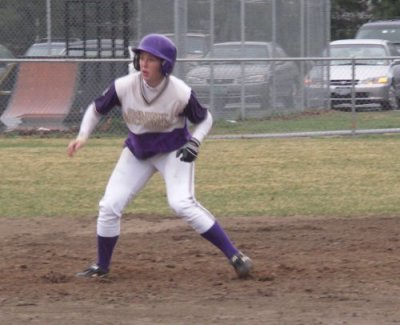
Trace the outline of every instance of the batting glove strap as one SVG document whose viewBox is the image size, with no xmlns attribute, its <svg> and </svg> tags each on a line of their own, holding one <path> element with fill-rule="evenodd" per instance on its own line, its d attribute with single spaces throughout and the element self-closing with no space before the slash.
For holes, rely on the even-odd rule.
<svg viewBox="0 0 400 325">
<path fill-rule="evenodd" d="M 192 162 L 198 157 L 200 143 L 197 139 L 193 138 L 188 141 L 186 145 L 177 151 L 176 157 L 180 156 L 180 160 L 186 162 Z"/>
</svg>

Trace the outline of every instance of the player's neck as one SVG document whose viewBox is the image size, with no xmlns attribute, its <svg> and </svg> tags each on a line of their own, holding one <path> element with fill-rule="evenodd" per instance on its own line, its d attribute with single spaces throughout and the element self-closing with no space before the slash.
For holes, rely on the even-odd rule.
<svg viewBox="0 0 400 325">
<path fill-rule="evenodd" d="M 151 104 L 153 102 L 163 93 L 167 86 L 168 82 L 168 78 L 162 78 L 162 80 L 155 86 L 154 87 L 150 85 L 147 81 L 142 78 L 140 80 L 141 93 L 143 98 L 146 102 L 147 104 Z"/>
<path fill-rule="evenodd" d="M 161 88 L 162 88 L 165 82 L 165 78 L 163 77 L 162 79 L 155 81 L 143 80 L 143 83 L 145 87 L 149 88 L 153 91 L 157 91 Z"/>
<path fill-rule="evenodd" d="M 151 88 L 157 88 L 162 84 L 165 79 L 163 75 L 161 78 L 153 79 L 151 79 L 143 80 L 146 85 L 147 86 Z"/>
</svg>

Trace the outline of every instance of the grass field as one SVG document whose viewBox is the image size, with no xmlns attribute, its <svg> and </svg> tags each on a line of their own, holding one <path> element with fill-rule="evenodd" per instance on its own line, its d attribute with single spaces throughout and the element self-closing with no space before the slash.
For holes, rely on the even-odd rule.
<svg viewBox="0 0 400 325">
<path fill-rule="evenodd" d="M 196 173 L 196 196 L 200 202 L 218 216 L 291 216 L 295 215 L 322 216 L 398 215 L 400 211 L 398 200 L 400 196 L 400 167 L 398 159 L 399 135 L 382 135 L 380 136 L 272 139 L 236 140 L 206 140 L 202 147 Z M 1 192 L 0 216 L 73 216 L 96 215 L 98 202 L 102 195 L 109 176 L 119 155 L 123 141 L 122 137 L 115 138 L 91 139 L 86 147 L 73 158 L 67 158 L 66 147 L 70 139 L 64 138 L 17 137 L 0 137 Z M 171 214 L 166 202 L 164 186 L 160 176 L 156 175 L 135 201 L 129 205 L 126 212 Z"/>
<path fill-rule="evenodd" d="M 353 128 L 360 129 L 375 129 L 396 128 L 400 127 L 400 111 L 380 111 L 358 112 L 354 115 L 350 112 L 346 112 L 333 110 L 328 110 L 286 115 L 288 116 L 274 116 L 269 119 L 257 120 L 234 121 L 221 119 L 216 122 L 213 129 L 212 134 L 232 134 L 255 133 L 278 133 L 293 132 L 316 131 L 349 130 Z"/>
<path fill-rule="evenodd" d="M 322 111 L 314 111 L 302 113 L 294 113 L 287 115 L 274 115 L 269 118 L 261 119 L 235 120 L 220 118 L 215 120 L 213 128 L 210 135 L 242 134 L 267 133 L 303 132 L 312 131 L 325 131 L 359 129 L 377 129 L 398 128 L 400 125 L 400 111 L 376 111 L 358 112 L 355 114 L 348 112 L 332 110 L 326 110 Z M 101 131 L 102 127 L 98 128 L 97 134 L 103 137 L 125 136 L 126 132 L 126 126 L 120 118 L 112 117 L 110 127 L 106 127 L 106 131 Z M 75 124 L 71 127 L 76 128 L 79 126 Z"/>
</svg>

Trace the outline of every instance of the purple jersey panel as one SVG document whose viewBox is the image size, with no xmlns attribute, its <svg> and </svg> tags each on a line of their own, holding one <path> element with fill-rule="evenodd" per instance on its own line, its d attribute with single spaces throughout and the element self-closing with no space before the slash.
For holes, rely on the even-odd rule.
<svg viewBox="0 0 400 325">
<path fill-rule="evenodd" d="M 160 153 L 165 153 L 174 151 L 178 149 L 184 145 L 191 137 L 187 127 L 183 127 L 185 128 L 175 129 L 171 132 L 161 133 L 153 133 L 135 134 L 130 131 L 127 140 L 126 138 L 125 144 L 138 159 L 146 159 Z"/>
<path fill-rule="evenodd" d="M 121 104 L 116 92 L 115 85 L 113 82 L 106 91 L 100 96 L 95 99 L 95 104 L 97 112 L 103 115 L 106 115 L 115 106 L 121 106 Z"/>
<path fill-rule="evenodd" d="M 205 118 L 207 114 L 207 109 L 202 106 L 198 101 L 197 97 L 193 91 L 191 91 L 191 95 L 188 103 L 184 110 L 183 115 L 187 117 L 192 124 L 197 124 L 203 121 Z"/>
</svg>

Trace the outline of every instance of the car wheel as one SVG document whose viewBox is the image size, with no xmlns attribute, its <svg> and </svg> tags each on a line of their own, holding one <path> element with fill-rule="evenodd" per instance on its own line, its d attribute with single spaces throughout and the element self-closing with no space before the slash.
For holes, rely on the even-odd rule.
<svg viewBox="0 0 400 325">
<path fill-rule="evenodd" d="M 290 88 L 288 92 L 288 95 L 283 98 L 283 102 L 287 109 L 288 108 L 295 108 L 296 103 L 296 99 L 299 93 L 297 84 L 294 83 L 290 85 Z"/>
<path fill-rule="evenodd" d="M 398 109 L 398 100 L 396 96 L 396 91 L 393 85 L 392 85 L 388 91 L 388 98 L 386 102 L 382 103 L 382 108 L 388 110 L 394 110 Z"/>
<path fill-rule="evenodd" d="M 272 106 L 272 98 L 271 87 L 273 86 L 267 86 L 264 93 L 261 96 L 261 107 L 259 107 L 263 110 L 267 110 L 271 108 Z"/>
</svg>

